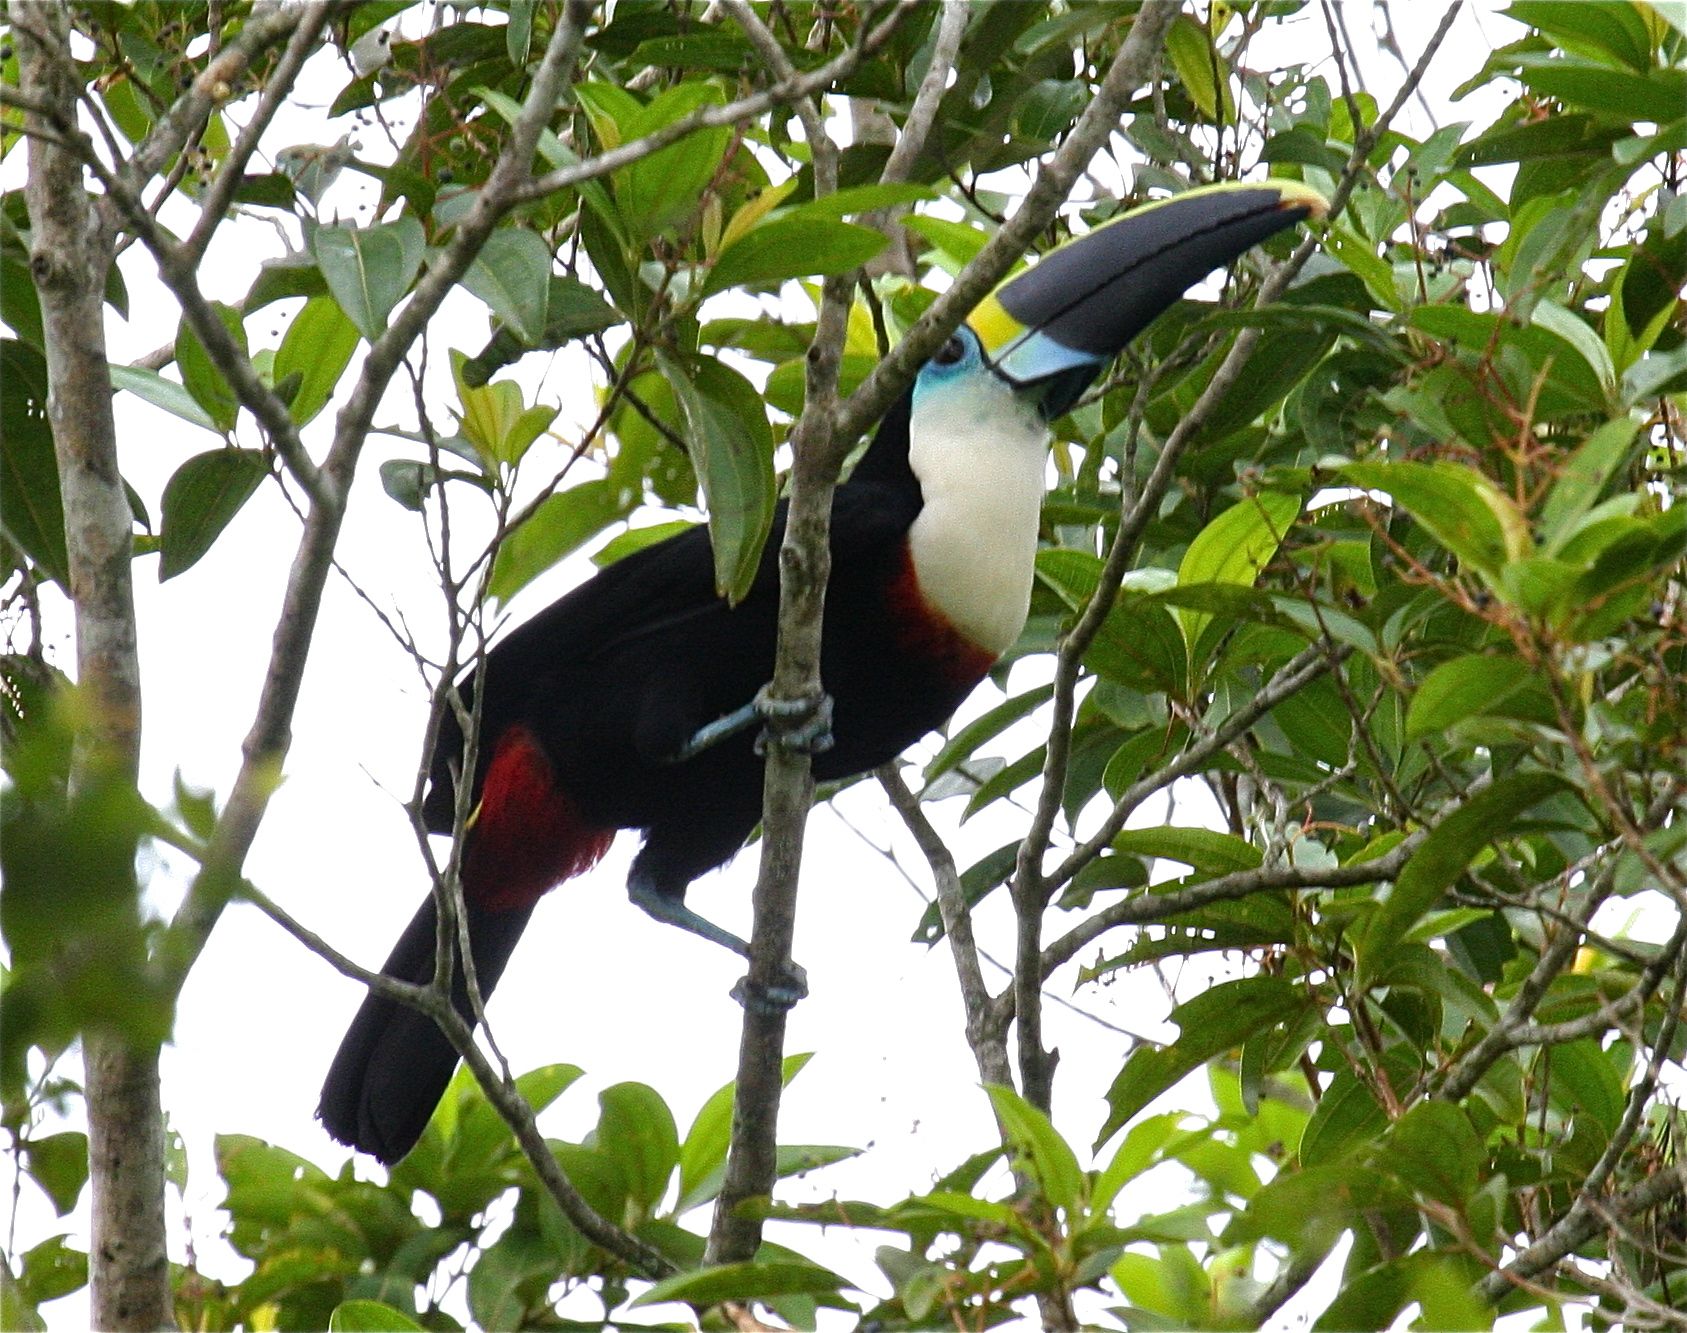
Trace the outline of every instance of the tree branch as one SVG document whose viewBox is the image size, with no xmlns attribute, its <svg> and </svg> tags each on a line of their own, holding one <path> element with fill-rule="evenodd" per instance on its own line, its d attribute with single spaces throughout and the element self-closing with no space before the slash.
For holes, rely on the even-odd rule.
<svg viewBox="0 0 1687 1333">
<path fill-rule="evenodd" d="M 200 204 L 200 219 L 181 248 L 185 258 L 195 266 L 201 261 L 215 231 L 227 213 L 247 165 L 274 116 L 291 93 L 303 64 L 316 49 L 319 37 L 336 12 L 348 7 L 345 0 L 316 0 L 302 10 L 288 11 L 296 25 L 274 70 L 270 73 L 254 113 L 220 166 Z"/>
<path fill-rule="evenodd" d="M 952 854 L 921 808 L 918 797 L 908 788 L 895 764 L 886 765 L 877 770 L 878 779 L 894 808 L 917 843 L 932 872 L 940 914 L 954 962 L 966 1016 L 966 1037 L 984 1084 L 1013 1087 L 1012 1069 L 1005 1038 L 1005 1025 L 992 1020 L 993 1000 L 983 976 L 970 913 Z"/>
<path fill-rule="evenodd" d="M 243 881 L 238 892 L 309 951 L 343 974 L 384 997 L 417 1010 L 433 1018 L 470 1069 L 485 1095 L 511 1130 L 547 1191 L 567 1218 L 588 1240 L 654 1280 L 676 1271 L 667 1257 L 598 1214 L 566 1178 L 536 1125 L 533 1111 L 507 1074 L 499 1073 L 475 1041 L 472 1027 L 458 1013 L 450 1000 L 449 981 L 419 987 L 364 968 L 298 921 L 255 886 Z"/>
<path fill-rule="evenodd" d="M 1477 1294 L 1495 1304 L 1515 1287 L 1525 1285 L 1546 1272 L 1604 1228 L 1650 1210 L 1687 1193 L 1687 1162 L 1663 1167 L 1639 1186 L 1609 1199 L 1593 1200 L 1581 1193 L 1566 1214 L 1538 1240 L 1519 1253 L 1507 1265 L 1486 1275 L 1476 1286 Z"/>
<path fill-rule="evenodd" d="M 705 1261 L 711 1265 L 752 1259 L 761 1241 L 761 1220 L 740 1210 L 746 1200 L 770 1196 L 777 1173 L 777 1118 L 783 1087 L 783 1052 L 787 1010 L 751 999 L 788 984 L 803 840 L 814 788 L 810 752 L 785 743 L 778 723 L 771 725 L 764 774 L 762 858 L 753 898 L 753 925 L 730 1147 L 722 1190 L 716 1201 Z M 831 499 L 837 476 L 831 437 L 839 371 L 855 277 L 851 274 L 826 279 L 815 333 L 807 354 L 804 410 L 790 433 L 793 456 L 785 532 L 780 549 L 780 594 L 776 653 L 770 699 L 818 704 L 823 697 L 820 669 L 822 615 L 830 565 L 829 531 Z M 836 191 L 838 151 L 813 100 L 804 96 L 795 103 L 810 147 L 817 197 Z M 782 48 L 745 0 L 723 0 L 776 76 L 787 83 L 795 76 Z"/>
<path fill-rule="evenodd" d="M 1275 865 L 1222 875 L 1183 888 L 1140 894 L 1112 905 L 1090 917 L 1048 945 L 1042 956 L 1045 973 L 1073 959 L 1084 947 L 1107 932 L 1124 925 L 1159 923 L 1217 902 L 1230 901 L 1260 892 L 1332 889 L 1393 880 L 1430 832 L 1427 828 L 1411 834 L 1388 853 L 1375 859 L 1322 868 Z"/>
<path fill-rule="evenodd" d="M 139 772 L 142 714 L 141 678 L 132 583 L 132 519 L 120 470 L 104 334 L 103 287 L 114 259 L 113 234 L 101 225 L 86 191 L 78 153 L 35 132 L 29 140 L 25 198 L 31 225 L 30 269 L 39 300 L 50 394 L 48 404 L 61 495 L 75 626 L 78 688 L 90 706 L 77 730 L 69 780 L 72 793 L 104 774 L 134 784 Z M 91 1322 L 101 1329 L 156 1329 L 172 1321 L 164 1210 L 164 1138 L 157 1048 L 118 1029 L 83 1032 L 92 1203 L 90 1256 Z M 82 78 L 55 55 L 69 46 L 69 7 L 56 3 L 33 10 L 49 42 L 38 42 L 31 29 L 17 28 L 22 94 L 34 106 L 25 127 L 39 132 L 43 114 L 57 124 L 74 124 Z M 141 894 L 132 851 L 113 860 L 123 881 L 100 890 L 137 905 Z"/>
</svg>

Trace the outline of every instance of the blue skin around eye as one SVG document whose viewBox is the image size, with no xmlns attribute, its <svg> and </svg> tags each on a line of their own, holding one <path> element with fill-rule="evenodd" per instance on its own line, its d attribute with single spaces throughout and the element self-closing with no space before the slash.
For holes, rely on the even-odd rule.
<svg viewBox="0 0 1687 1333">
<path fill-rule="evenodd" d="M 953 336 L 963 344 L 963 356 L 947 365 L 934 358 L 923 366 L 916 379 L 914 392 L 916 402 L 928 390 L 972 377 L 985 368 L 978 336 L 970 329 L 962 325 Z"/>
</svg>

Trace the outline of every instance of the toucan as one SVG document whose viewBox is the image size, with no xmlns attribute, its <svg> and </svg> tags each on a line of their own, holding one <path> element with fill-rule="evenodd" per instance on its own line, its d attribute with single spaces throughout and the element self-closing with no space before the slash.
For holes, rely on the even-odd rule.
<svg viewBox="0 0 1687 1333">
<path fill-rule="evenodd" d="M 1050 422 L 1070 409 L 1107 362 L 1191 285 L 1279 230 L 1324 210 L 1322 197 L 1292 180 L 1200 188 L 1137 208 L 1060 246 L 989 295 L 926 364 L 883 421 L 831 504 L 831 570 L 822 625 L 821 681 L 832 703 L 826 734 L 812 737 L 817 781 L 848 779 L 887 762 L 947 719 L 1024 629 L 1032 587 Z M 476 980 L 482 996 L 492 992 L 541 895 L 596 863 L 621 828 L 643 832 L 627 889 L 648 913 L 747 955 L 748 945 L 685 906 L 688 885 L 735 856 L 760 819 L 764 768 L 757 741 L 760 689 L 771 677 L 775 653 L 782 504 L 751 588 L 735 606 L 717 595 L 708 532 L 696 527 L 618 560 L 501 639 L 460 685 L 481 715 L 460 874 Z M 392 1164 L 415 1145 L 450 1079 L 458 1056 L 430 1016 L 370 992 L 353 1020 L 325 1080 L 318 1115 L 333 1138 Z M 464 737 L 448 711 L 437 733 L 423 815 L 431 831 L 451 833 Z M 434 978 L 437 909 L 430 893 L 382 967 L 385 975 L 419 984 Z M 453 966 L 458 1010 L 471 1013 L 460 963 Z"/>
</svg>

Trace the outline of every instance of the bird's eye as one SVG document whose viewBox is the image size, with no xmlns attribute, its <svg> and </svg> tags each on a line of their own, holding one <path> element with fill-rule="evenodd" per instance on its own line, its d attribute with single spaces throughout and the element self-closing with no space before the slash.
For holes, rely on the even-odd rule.
<svg viewBox="0 0 1687 1333">
<path fill-rule="evenodd" d="M 957 335 L 951 337 L 934 355 L 933 360 L 939 365 L 953 365 L 961 361 L 965 354 L 965 346 L 961 338 Z"/>
</svg>

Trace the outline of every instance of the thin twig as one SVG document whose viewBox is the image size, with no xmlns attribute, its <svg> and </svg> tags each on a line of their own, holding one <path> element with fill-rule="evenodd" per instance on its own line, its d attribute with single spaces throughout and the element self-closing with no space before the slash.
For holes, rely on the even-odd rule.
<svg viewBox="0 0 1687 1333">
<path fill-rule="evenodd" d="M 941 917 L 958 978 L 966 1017 L 966 1035 L 984 1084 L 1013 1087 L 1012 1070 L 1003 1031 L 989 1021 L 993 1002 L 980 966 L 980 954 L 972 926 L 971 915 L 952 854 L 921 808 L 918 797 L 910 790 L 894 763 L 879 768 L 876 774 L 893 807 L 920 848 L 932 872 Z"/>
</svg>

